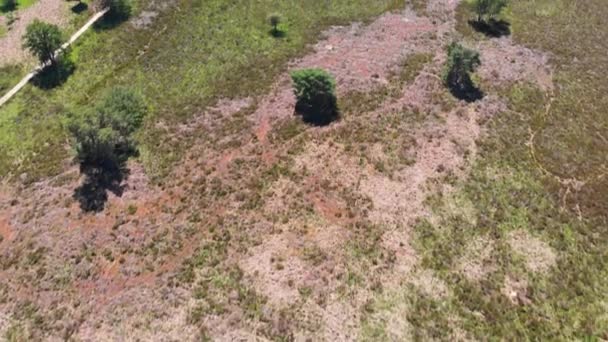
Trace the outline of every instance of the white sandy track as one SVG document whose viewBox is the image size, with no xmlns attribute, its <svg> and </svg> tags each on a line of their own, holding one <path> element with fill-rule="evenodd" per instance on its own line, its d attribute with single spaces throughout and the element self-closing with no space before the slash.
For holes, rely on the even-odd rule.
<svg viewBox="0 0 608 342">
<path fill-rule="evenodd" d="M 105 9 L 93 15 L 85 25 L 80 28 L 77 32 L 72 35 L 68 41 L 61 46 L 62 47 L 55 52 L 56 56 L 59 54 L 73 43 L 90 28 L 93 24 L 107 13 L 108 9 Z M 0 107 L 6 103 L 26 85 L 40 70 L 42 70 L 45 64 L 41 64 L 28 74 L 14 87 L 0 99 Z"/>
</svg>

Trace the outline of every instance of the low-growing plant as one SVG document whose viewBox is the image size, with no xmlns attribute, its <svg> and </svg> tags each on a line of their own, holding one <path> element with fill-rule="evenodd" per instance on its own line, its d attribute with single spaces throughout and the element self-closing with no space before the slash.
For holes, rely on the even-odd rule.
<svg viewBox="0 0 608 342">
<path fill-rule="evenodd" d="M 320 69 L 303 69 L 291 73 L 294 87 L 294 93 L 297 99 L 296 108 L 296 112 L 302 115 L 306 122 L 323 125 L 327 124 L 336 119 L 339 115 L 337 104 L 337 100 L 335 92 L 336 84 L 334 77 L 324 70 Z"/>
<path fill-rule="evenodd" d="M 14 12 L 8 12 L 6 16 L 6 25 L 8 30 L 11 30 L 13 26 L 13 24 L 20 18 L 13 13 Z"/>
</svg>

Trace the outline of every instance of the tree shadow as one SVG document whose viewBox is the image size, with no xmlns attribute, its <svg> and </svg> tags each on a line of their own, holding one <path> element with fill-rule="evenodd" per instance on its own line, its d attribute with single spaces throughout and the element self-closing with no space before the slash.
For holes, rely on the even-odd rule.
<svg viewBox="0 0 608 342">
<path fill-rule="evenodd" d="M 488 21 L 482 20 L 481 21 L 475 20 L 469 20 L 469 24 L 478 32 L 482 33 L 488 37 L 497 38 L 510 35 L 511 34 L 510 25 L 512 25 L 508 22 L 503 20 L 489 19 Z"/>
<path fill-rule="evenodd" d="M 126 167 L 129 156 L 139 156 L 137 149 L 128 144 L 123 146 L 116 146 L 115 157 L 111 159 L 103 159 L 81 160 L 80 169 L 81 174 L 85 174 L 85 179 L 82 185 L 74 190 L 73 198 L 79 201 L 81 209 L 85 212 L 102 212 L 108 199 L 108 191 L 121 198 L 126 186 L 123 182 L 127 180 L 131 170 Z"/>
<path fill-rule="evenodd" d="M 99 31 L 104 30 L 109 30 L 114 28 L 118 26 L 129 19 L 130 15 L 129 13 L 118 13 L 111 10 L 93 25 L 94 29 Z"/>
<path fill-rule="evenodd" d="M 85 180 L 82 185 L 74 190 L 73 198 L 79 202 L 81 209 L 85 212 L 102 212 L 108 199 L 108 191 L 120 197 L 124 193 L 125 186 L 122 182 L 128 178 L 129 172 L 124 163 L 117 163 L 110 165 L 106 165 L 102 167 L 91 167 L 81 166 L 81 171 L 85 176 Z"/>
<path fill-rule="evenodd" d="M 52 89 L 65 83 L 69 77 L 73 74 L 76 68 L 75 64 L 68 58 L 61 58 L 53 64 L 45 66 L 41 71 L 36 74 L 32 80 L 32 84 L 39 88 L 47 90 Z"/>
<path fill-rule="evenodd" d="M 271 30 L 270 28 L 269 34 L 275 38 L 282 38 L 286 37 L 286 33 L 284 30 L 272 28 Z"/>
<path fill-rule="evenodd" d="M 9 2 L 3 2 L 0 6 L 0 13 L 6 13 L 14 11 L 17 9 L 17 1 L 13 2 L 7 1 Z"/>
<path fill-rule="evenodd" d="M 341 115 L 337 106 L 337 101 L 335 98 L 326 106 L 310 107 L 300 102 L 296 103 L 295 114 L 301 116 L 303 121 L 308 124 L 315 126 L 326 126 L 339 119 Z"/>
<path fill-rule="evenodd" d="M 76 14 L 79 14 L 87 10 L 89 5 L 83 2 L 79 2 L 71 8 L 71 11 Z"/>
<path fill-rule="evenodd" d="M 485 94 L 479 89 L 469 77 L 461 82 L 450 82 L 448 87 L 451 94 L 459 100 L 463 100 L 469 103 L 474 102 L 483 98 Z"/>
</svg>

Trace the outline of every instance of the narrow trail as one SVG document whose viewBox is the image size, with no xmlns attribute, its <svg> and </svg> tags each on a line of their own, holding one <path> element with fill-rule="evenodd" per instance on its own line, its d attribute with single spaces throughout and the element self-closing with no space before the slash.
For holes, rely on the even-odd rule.
<svg viewBox="0 0 608 342">
<path fill-rule="evenodd" d="M 89 28 L 109 11 L 109 9 L 104 9 L 96 14 L 88 20 L 88 22 L 83 26 L 75 33 L 71 36 L 69 40 L 60 47 L 55 53 L 55 55 L 58 55 L 66 49 L 84 34 Z M 47 63 L 43 63 L 37 67 L 31 72 L 24 77 L 21 81 L 0 99 L 0 108 L 5 104 L 14 96 L 34 77 L 45 67 L 47 66 Z"/>
</svg>

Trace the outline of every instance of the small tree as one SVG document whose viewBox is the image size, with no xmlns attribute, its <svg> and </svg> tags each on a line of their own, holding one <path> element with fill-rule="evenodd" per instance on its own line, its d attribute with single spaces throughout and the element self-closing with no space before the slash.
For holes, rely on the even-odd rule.
<svg viewBox="0 0 608 342">
<path fill-rule="evenodd" d="M 16 9 L 17 7 L 17 0 L 0 0 L 0 10 L 2 10 L 4 12 L 12 11 Z"/>
<path fill-rule="evenodd" d="M 74 138 L 76 152 L 82 169 L 109 169 L 114 168 L 127 158 L 136 146 L 131 135 L 141 126 L 147 110 L 142 98 L 132 91 L 124 88 L 115 88 L 106 95 L 99 105 L 92 109 L 79 114 L 72 117 L 69 123 L 69 129 Z"/>
<path fill-rule="evenodd" d="M 456 94 L 463 94 L 464 98 L 468 99 L 472 99 L 477 96 L 471 95 L 475 88 L 471 79 L 470 74 L 476 70 L 481 64 L 480 56 L 478 52 L 464 47 L 460 44 L 456 43 L 452 43 L 448 48 L 448 56 L 446 65 L 443 74 L 443 78 L 445 85 L 451 89 Z"/>
<path fill-rule="evenodd" d="M 507 4 L 507 0 L 474 0 L 473 7 L 477 15 L 477 21 L 480 22 L 484 21 L 486 17 L 494 18 L 495 16 L 499 15 L 502 10 Z"/>
<path fill-rule="evenodd" d="M 121 136 L 128 137 L 140 127 L 147 113 L 147 108 L 141 97 L 132 90 L 127 88 L 118 87 L 112 89 L 104 98 L 101 103 L 97 106 L 97 110 L 106 121 L 112 123 L 113 128 L 119 132 Z"/>
<path fill-rule="evenodd" d="M 39 21 L 40 20 L 35 20 L 27 26 L 26 32 L 23 38 L 23 46 L 38 58 L 41 63 L 49 61 L 53 64 L 55 64 L 56 60 L 55 52 L 61 47 L 62 41 L 62 36 L 61 32 L 57 26 Z"/>
<path fill-rule="evenodd" d="M 337 105 L 337 101 L 335 93 L 336 83 L 332 75 L 321 69 L 303 69 L 291 73 L 294 86 L 294 93 L 297 99 L 296 110 L 298 113 L 302 114 L 305 121 L 320 124 L 326 124 L 337 118 L 338 114 Z"/>
<path fill-rule="evenodd" d="M 282 22 L 282 18 L 280 14 L 276 13 L 274 13 L 268 16 L 268 21 L 269 23 L 272 27 L 272 31 L 273 35 L 277 35 L 277 34 L 279 31 L 278 27 L 281 22 Z"/>
<path fill-rule="evenodd" d="M 69 130 L 74 138 L 74 147 L 77 153 L 77 157 L 83 171 L 88 169 L 107 168 L 118 164 L 118 156 L 116 153 L 116 147 L 119 143 L 120 138 L 118 132 L 113 129 L 111 125 L 107 125 L 96 110 L 89 110 L 72 117 L 69 124 Z"/>
</svg>

